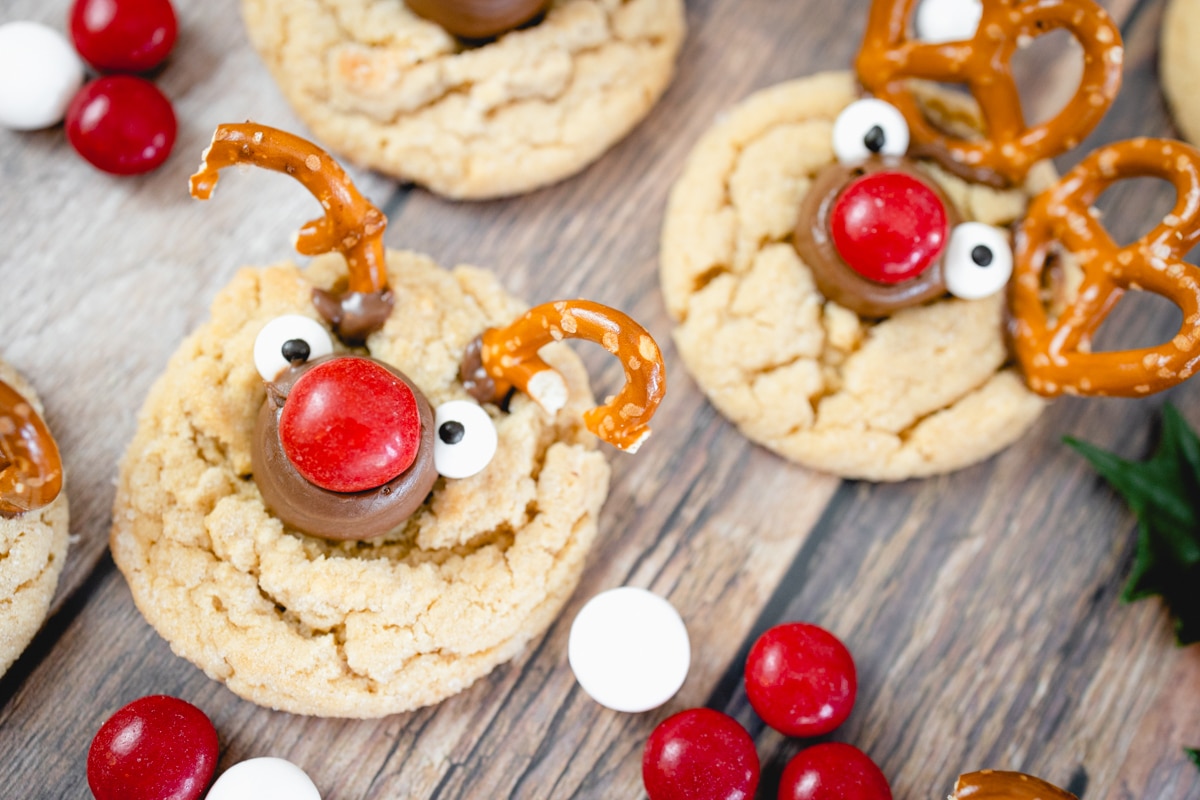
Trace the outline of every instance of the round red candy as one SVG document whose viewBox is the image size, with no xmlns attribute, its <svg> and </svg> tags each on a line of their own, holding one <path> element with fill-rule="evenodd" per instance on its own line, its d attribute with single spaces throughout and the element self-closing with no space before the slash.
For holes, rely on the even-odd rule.
<svg viewBox="0 0 1200 800">
<path fill-rule="evenodd" d="M 755 710 L 768 725 L 786 735 L 803 737 L 818 736 L 834 730 L 849 716 L 855 700 L 857 687 L 856 669 L 849 651 L 834 635 L 817 626 L 805 623 L 789 623 L 774 627 L 763 634 L 751 648 L 745 668 L 745 681 L 748 698 Z"/>
<path fill-rule="evenodd" d="M 665 720 L 657 726 L 646 743 L 643 759 L 643 781 L 650 800 L 751 800 L 759 783 L 760 766 L 753 740 L 740 724 L 723 713 L 704 707 L 681 712 Z"/>
<path fill-rule="evenodd" d="M 355 492 L 376 488 L 399 476 L 415 461 L 420 445 L 422 428 L 415 394 L 404 382 L 375 361 L 359 357 L 340 357 L 315 365 L 295 382 L 286 400 L 278 423 L 282 449 L 298 472 L 315 485 L 335 492 Z"/>
<path fill-rule="evenodd" d="M 158 66 L 169 54 L 177 38 L 177 21 L 170 0 L 76 0 L 70 12 L 69 23 L 71 37 L 78 52 L 91 65 L 101 72 L 143 72 Z"/>
<path fill-rule="evenodd" d="M 808 748 L 795 756 L 784 769 L 777 800 L 892 800 L 892 793 L 883 773 L 866 754 L 851 745 L 840 743 L 825 743 Z"/>
<path fill-rule="evenodd" d="M 76 151 L 95 167 L 109 173 L 121 175 L 144 173 L 161 165 L 168 157 L 175 141 L 177 127 L 175 115 L 169 100 L 150 82 L 136 77 L 119 75 L 101 78 L 86 84 L 73 98 L 66 112 L 66 132 L 69 141 Z"/>
<path fill-rule="evenodd" d="M 218 740 L 216 731 L 208 717 L 196 707 L 178 698 L 159 695 L 144 697 L 123 707 L 104 723 L 93 740 L 87 758 L 88 784 L 96 800 L 196 800 L 201 797 L 211 780 L 218 762 Z"/>
<path fill-rule="evenodd" d="M 838 196 L 831 213 L 829 224 L 834 245 L 843 261 L 866 279 L 882 283 L 899 283 L 919 275 L 939 257 L 947 244 L 950 233 L 947 212 L 937 194 L 923 182 L 907 174 L 895 172 L 876 172 L 856 179 Z"/>
</svg>

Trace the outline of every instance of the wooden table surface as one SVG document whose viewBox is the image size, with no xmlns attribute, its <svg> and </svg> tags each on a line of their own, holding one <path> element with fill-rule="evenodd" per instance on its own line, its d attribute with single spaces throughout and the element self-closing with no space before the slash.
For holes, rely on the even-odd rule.
<svg viewBox="0 0 1200 800">
<path fill-rule="evenodd" d="M 678 362 L 656 276 L 658 236 L 667 193 L 693 143 L 719 113 L 756 89 L 816 71 L 848 67 L 861 35 L 868 0 L 686 0 L 690 31 L 674 85 L 648 119 L 595 166 L 558 186 L 507 201 L 460 205 L 358 170 L 356 180 L 390 217 L 387 243 L 429 253 L 443 263 L 485 265 L 531 302 L 581 295 L 622 308 L 643 321 L 663 344 L 672 386 L 650 443 L 635 457 L 613 456 L 614 478 L 598 541 L 579 589 L 558 621 L 518 659 L 437 707 L 371 722 L 310 719 L 264 710 L 238 698 L 175 655 L 141 618 L 106 549 L 116 468 L 149 385 L 239 266 L 291 258 L 291 234 L 316 208 L 308 194 L 288 179 L 260 172 L 237 178 L 209 205 L 189 200 L 185 181 L 218 122 L 248 119 L 303 132 L 246 40 L 235 0 L 178 0 L 182 38 L 157 82 L 175 103 L 181 127 L 174 153 L 161 170 L 137 179 L 108 178 L 72 154 L 60 129 L 20 134 L 0 131 L 0 355 L 30 376 L 41 393 L 68 466 L 73 540 L 50 620 L 0 684 L 0 795 L 6 798 L 86 798 L 85 755 L 94 731 L 116 708 L 146 693 L 176 694 L 204 708 L 221 734 L 221 770 L 250 756 L 281 755 L 308 770 L 326 798 L 639 797 L 642 743 L 659 720 L 682 709 L 704 704 L 733 714 L 755 736 L 764 768 L 760 797 L 773 798 L 785 762 L 804 745 L 767 729 L 747 704 L 740 673 L 752 640 L 776 622 L 815 621 L 840 635 L 856 657 L 861 688 L 855 711 L 833 739 L 855 743 L 879 762 L 899 798 L 944 798 L 958 773 L 991 766 L 1032 772 L 1088 798 L 1200 798 L 1200 774 L 1181 749 L 1200 745 L 1200 647 L 1174 647 L 1165 610 L 1157 599 L 1124 606 L 1117 600 L 1132 561 L 1135 521 L 1120 500 L 1059 440 L 1069 433 L 1138 459 L 1152 451 L 1159 405 L 1169 399 L 1200 425 L 1200 380 L 1146 401 L 1061 399 L 1015 446 L 982 464 L 941 478 L 885 486 L 843 481 L 796 467 L 745 441 L 707 402 Z M 693 668 L 681 693 L 657 712 L 627 716 L 600 708 L 577 687 L 565 660 L 569 623 L 585 600 L 601 590 L 626 584 L 651 588 L 678 606 L 693 638 Z M 1060 161 L 1068 167 L 1091 145 L 1139 134 L 1173 135 L 1155 75 L 1161 0 L 1106 0 L 1127 41 L 1125 86 L 1111 113 L 1082 149 Z M 1073 91 L 1078 57 L 1057 33 L 1023 53 L 1018 64 L 1032 116 L 1044 117 Z M 1159 218 L 1170 202 L 1163 185 L 1144 179 L 1116 188 L 1102 199 L 1112 230 L 1129 241 Z M 1135 296 L 1106 328 L 1104 341 L 1162 341 L 1178 322 L 1166 301 Z M 0 20 L 37 19 L 62 28 L 68 0 L 5 0 Z M 585 351 L 601 391 L 620 382 L 616 365 Z"/>
</svg>

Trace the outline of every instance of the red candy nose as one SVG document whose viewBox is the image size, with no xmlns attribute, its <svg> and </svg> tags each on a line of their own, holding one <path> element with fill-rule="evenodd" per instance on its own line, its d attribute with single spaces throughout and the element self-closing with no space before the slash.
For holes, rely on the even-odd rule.
<svg viewBox="0 0 1200 800">
<path fill-rule="evenodd" d="M 948 240 L 948 222 L 947 213 L 938 195 L 922 181 L 899 172 L 877 172 L 855 179 L 840 195 L 834 205 L 829 224 L 834 245 L 845 263 L 865 278 L 882 283 L 898 283 L 919 275 L 940 255 Z"/>
<path fill-rule="evenodd" d="M 299 473 L 315 485 L 335 492 L 354 492 L 377 488 L 401 474 L 414 462 L 420 446 L 421 428 L 417 399 L 405 383 L 377 363 L 361 357 L 340 357 L 318 364 L 299 378 L 291 389 L 279 419 L 279 432 L 283 451 Z"/>
</svg>

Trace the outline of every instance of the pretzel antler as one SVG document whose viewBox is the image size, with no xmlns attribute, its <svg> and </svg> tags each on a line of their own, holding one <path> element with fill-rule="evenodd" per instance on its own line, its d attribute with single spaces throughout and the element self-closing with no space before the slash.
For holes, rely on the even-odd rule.
<svg viewBox="0 0 1200 800">
<path fill-rule="evenodd" d="M 1190 377 L 1200 366 L 1200 269 L 1181 260 L 1200 239 L 1200 151 L 1180 142 L 1142 138 L 1097 149 L 1052 187 L 1035 198 L 1017 236 L 1014 275 L 1011 285 L 1012 339 L 1031 389 L 1049 397 L 1063 393 L 1137 397 L 1165 389 Z M 1183 318 L 1178 334 L 1161 346 L 1127 351 L 1090 353 L 1091 337 L 1128 288 L 1141 289 L 1165 296 L 1181 309 Z M 1146 176 L 1163 178 L 1174 186 L 1177 197 L 1174 209 L 1154 229 L 1132 244 L 1119 248 L 1090 209 L 1097 197 L 1118 180 Z M 1085 275 L 1075 301 L 1051 324 L 1041 302 L 1042 275 L 1053 246 L 1058 242 L 1077 259 Z"/>
<path fill-rule="evenodd" d="M 339 164 L 323 150 L 298 136 L 266 126 L 247 123 L 219 125 L 197 171 L 190 179 L 190 192 L 196 199 L 209 200 L 218 180 L 220 169 L 245 162 L 290 175 L 302 183 L 325 207 L 326 214 L 302 226 L 294 244 L 299 253 L 311 256 L 337 251 L 344 255 L 349 269 L 348 291 L 339 294 L 314 289 L 314 303 L 342 338 L 355 343 L 384 324 L 394 301 L 387 287 L 385 252 L 382 237 L 387 222 L 382 212 L 360 194 Z"/>
<path fill-rule="evenodd" d="M 665 367 L 657 344 L 644 328 L 622 312 L 594 302 L 575 300 L 549 303 L 535 307 L 507 327 L 488 329 L 468 347 L 460 373 L 465 387 L 481 402 L 498 402 L 515 386 L 529 395 L 546 411 L 553 415 L 565 405 L 568 391 L 563 378 L 537 355 L 541 347 L 569 337 L 597 342 L 625 365 L 625 384 L 620 392 L 603 405 L 584 413 L 585 426 L 594 434 L 626 452 L 634 452 L 650 434 L 649 421 L 666 392 Z"/>
<path fill-rule="evenodd" d="M 6 382 L 0 380 L 0 517 L 11 517 L 44 507 L 54 501 L 60 492 L 63 484 L 63 468 L 56 442 L 41 417 L 26 398 Z"/>
<path fill-rule="evenodd" d="M 1035 777 L 1017 772 L 990 770 L 984 770 L 959 776 L 952 800 L 1078 800 L 1074 795 Z"/>
<path fill-rule="evenodd" d="M 984 0 L 982 17 L 973 39 L 939 45 L 910 40 L 907 27 L 917 0 L 874 0 L 856 67 L 862 85 L 876 96 L 896 106 L 906 117 L 914 144 L 912 154 L 933 156 L 950 171 L 972 180 L 995 185 L 1020 184 L 1032 164 L 1074 148 L 1097 125 L 1115 97 L 1120 86 L 1123 51 L 1119 29 L 1105 11 L 1091 0 Z M 1027 127 L 1011 69 L 1011 59 L 1018 46 L 1055 29 L 1066 29 L 1081 43 L 1084 53 L 1083 77 L 1073 97 L 1053 120 Z M 926 119 L 907 80 L 913 78 L 966 84 L 979 104 L 986 124 L 987 139 L 960 140 L 935 127 Z"/>
</svg>

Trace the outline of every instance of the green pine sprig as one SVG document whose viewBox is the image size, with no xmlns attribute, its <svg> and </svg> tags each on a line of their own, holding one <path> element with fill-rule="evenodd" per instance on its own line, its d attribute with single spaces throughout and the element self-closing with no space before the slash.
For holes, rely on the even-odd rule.
<svg viewBox="0 0 1200 800">
<path fill-rule="evenodd" d="M 1082 454 L 1125 500 L 1138 519 L 1138 537 L 1134 564 L 1121 599 L 1128 602 L 1159 594 L 1169 607 L 1174 618 L 1176 639 L 1181 646 L 1200 641 L 1200 439 L 1174 407 L 1168 404 L 1164 407 L 1162 438 L 1153 457 L 1144 462 L 1128 461 L 1087 443 L 1067 436 L 1066 443 Z"/>
</svg>

